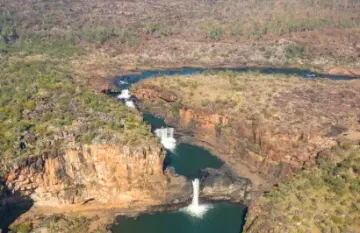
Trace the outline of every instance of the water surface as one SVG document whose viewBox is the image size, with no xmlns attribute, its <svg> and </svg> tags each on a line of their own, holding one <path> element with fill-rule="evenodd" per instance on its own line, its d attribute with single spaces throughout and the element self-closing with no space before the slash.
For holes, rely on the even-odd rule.
<svg viewBox="0 0 360 233">
<path fill-rule="evenodd" d="M 292 75 L 301 77 L 307 79 L 322 78 L 326 78 L 334 80 L 349 80 L 357 78 L 355 77 L 340 75 L 333 75 L 314 72 L 307 70 L 300 69 L 294 68 L 271 68 L 273 67 L 265 68 L 216 68 L 212 69 L 196 68 L 190 68 L 186 67 L 181 69 L 155 70 L 147 71 L 143 71 L 137 74 L 123 75 L 115 77 L 115 84 L 121 89 L 130 89 L 131 85 L 140 81 L 141 80 L 154 77 L 161 76 L 187 75 L 198 74 L 207 72 L 220 71 L 229 71 L 242 73 L 251 72 L 257 72 L 263 74 L 271 74 Z"/>
<path fill-rule="evenodd" d="M 127 218 L 122 216 L 117 218 L 117 223 L 113 225 L 111 229 L 113 233 L 242 233 L 242 228 L 245 222 L 244 220 L 246 211 L 246 207 L 239 205 L 224 203 L 218 203 L 211 208 L 202 218 L 196 218 L 189 215 L 185 211 L 166 212 L 142 215 L 137 218 Z"/>
<path fill-rule="evenodd" d="M 177 145 L 174 151 L 167 150 L 164 167 L 166 168 L 168 166 L 174 167 L 176 172 L 181 175 L 188 177 L 189 179 L 193 179 L 199 177 L 202 169 L 207 168 L 220 168 L 224 164 L 223 161 L 218 158 L 205 149 L 200 147 L 184 143 L 182 143 Z M 143 116 L 144 121 L 151 125 L 153 131 L 158 128 L 169 127 L 162 118 L 156 117 L 148 113 L 144 113 Z"/>
</svg>

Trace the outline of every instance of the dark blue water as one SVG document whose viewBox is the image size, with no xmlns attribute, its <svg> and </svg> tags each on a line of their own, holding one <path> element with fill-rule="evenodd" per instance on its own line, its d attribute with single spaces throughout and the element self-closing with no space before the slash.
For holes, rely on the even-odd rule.
<svg viewBox="0 0 360 233">
<path fill-rule="evenodd" d="M 115 84 L 121 89 L 127 89 L 131 87 L 131 85 L 141 80 L 153 77 L 162 76 L 188 75 L 204 73 L 209 72 L 207 73 L 222 71 L 228 71 L 244 73 L 249 72 L 258 72 L 262 74 L 272 74 L 293 75 L 301 77 L 306 79 L 321 78 L 326 78 L 334 80 L 350 80 L 355 78 L 350 76 L 336 75 L 332 75 L 314 72 L 307 70 L 300 69 L 294 68 L 217 68 L 213 69 L 193 68 L 186 68 L 179 69 L 157 70 L 145 71 L 135 74 L 125 75 L 119 76 L 115 78 Z"/>
<path fill-rule="evenodd" d="M 112 232 L 121 233 L 242 233 L 242 228 L 245 222 L 244 220 L 246 211 L 246 207 L 239 205 L 224 203 L 218 203 L 211 208 L 202 218 L 193 217 L 183 211 L 156 213 L 158 214 L 148 214 L 140 216 L 136 218 L 117 217 L 117 223 L 111 227 Z"/>
</svg>

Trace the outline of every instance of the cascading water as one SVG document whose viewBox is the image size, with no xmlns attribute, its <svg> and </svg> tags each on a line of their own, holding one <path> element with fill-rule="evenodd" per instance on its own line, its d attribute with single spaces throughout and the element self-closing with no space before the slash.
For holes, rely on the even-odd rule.
<svg viewBox="0 0 360 233">
<path fill-rule="evenodd" d="M 125 101 L 126 106 L 130 107 L 131 108 L 135 108 L 135 106 L 134 102 L 130 99 L 131 97 L 130 93 L 128 89 L 123 89 L 125 90 L 122 90 L 120 95 L 117 96 L 118 99 Z"/>
<path fill-rule="evenodd" d="M 199 184 L 199 179 L 196 179 L 192 181 L 193 187 L 193 197 L 191 206 L 192 205 L 197 206 L 198 208 L 199 204 L 199 188 L 200 182 Z"/>
<path fill-rule="evenodd" d="M 122 99 L 126 100 L 130 98 L 131 97 L 130 93 L 128 89 L 125 89 L 121 91 L 120 95 L 117 96 L 118 99 Z"/>
<path fill-rule="evenodd" d="M 185 209 L 186 212 L 195 217 L 201 217 L 206 213 L 210 206 L 208 205 L 203 204 L 199 204 L 200 183 L 199 179 L 196 179 L 192 181 L 193 189 L 193 196 L 192 203 L 187 207 Z"/>
<path fill-rule="evenodd" d="M 125 100 L 125 104 L 127 107 L 134 108 L 135 108 L 135 105 L 133 101 L 131 100 L 127 100 L 126 102 Z"/>
<path fill-rule="evenodd" d="M 174 151 L 176 147 L 176 141 L 174 137 L 174 128 L 161 128 L 155 130 L 155 133 L 158 138 L 160 138 L 162 144 L 165 148 L 169 150 Z"/>
</svg>

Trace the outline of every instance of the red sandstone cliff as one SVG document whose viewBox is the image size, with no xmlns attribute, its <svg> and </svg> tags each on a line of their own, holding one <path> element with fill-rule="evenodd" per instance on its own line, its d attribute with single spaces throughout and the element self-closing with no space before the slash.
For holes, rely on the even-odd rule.
<svg viewBox="0 0 360 233">
<path fill-rule="evenodd" d="M 8 187 L 12 192 L 24 195 L 29 196 L 33 199 L 36 205 L 57 206 L 69 204 L 80 204 L 89 201 L 101 204 L 119 204 L 120 207 L 126 203 L 147 201 L 149 203 L 156 204 L 160 203 L 164 200 L 167 182 L 163 173 L 163 164 L 164 154 L 160 146 L 156 146 L 140 147 L 135 149 L 128 146 L 110 145 L 86 145 L 66 150 L 65 154 L 60 154 L 56 151 L 39 157 L 35 157 L 24 160 L 18 164 L 5 175 L 5 180 Z"/>
<path fill-rule="evenodd" d="M 317 81 L 295 80 L 296 84 L 273 94 L 269 94 L 269 105 L 277 113 L 270 117 L 266 117 L 257 106 L 257 102 L 246 97 L 253 94 L 245 91 L 241 92 L 244 109 L 235 114 L 224 108 L 212 109 L 196 106 L 195 101 L 199 101 L 199 95 L 192 105 L 192 97 L 181 95 L 190 92 L 188 87 L 182 87 L 181 91 L 165 87 L 176 84 L 176 80 L 186 80 L 181 82 L 198 82 L 198 85 L 212 85 L 207 83 L 215 82 L 213 77 L 200 77 L 177 79 L 171 82 L 169 77 L 157 80 L 146 80 L 140 83 L 132 89 L 132 93 L 141 101 L 141 106 L 148 111 L 162 116 L 169 123 L 178 127 L 194 136 L 195 141 L 215 151 L 219 156 L 230 164 L 242 174 L 243 167 L 236 165 L 243 164 L 252 171 L 259 173 L 267 180 L 276 180 L 290 174 L 292 170 L 301 168 L 307 162 L 311 162 L 318 152 L 335 144 L 338 137 L 353 135 L 360 129 L 358 118 L 360 114 L 359 96 L 356 94 L 360 87 L 358 81 L 348 82 L 336 82 L 328 80 Z M 277 80 L 272 78 L 272 85 L 285 86 L 283 81 L 276 84 Z M 261 82 L 254 79 L 254 86 Z M 227 79 L 218 85 L 226 85 Z M 165 88 L 158 88 L 158 82 Z M 199 89 L 204 93 L 205 88 Z M 228 89 L 230 94 L 233 89 Z M 216 77 L 217 81 L 222 77 Z M 210 92 L 208 96 L 213 96 Z"/>
</svg>

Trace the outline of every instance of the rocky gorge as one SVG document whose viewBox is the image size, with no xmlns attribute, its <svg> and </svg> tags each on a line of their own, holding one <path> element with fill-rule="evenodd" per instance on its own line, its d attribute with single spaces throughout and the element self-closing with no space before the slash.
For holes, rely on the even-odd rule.
<svg viewBox="0 0 360 233">
<path fill-rule="evenodd" d="M 65 214 L 58 217 L 64 221 L 73 221 L 72 215 L 77 213 L 85 216 L 92 212 L 104 211 L 114 216 L 102 223 L 102 219 L 93 218 L 85 221 L 96 222 L 105 230 L 105 226 L 114 220 L 115 215 L 121 214 L 132 216 L 151 212 L 172 211 L 187 205 L 192 197 L 191 181 L 185 177 L 176 173 L 171 167 L 164 168 L 165 151 L 156 142 L 146 146 L 112 145 L 102 145 L 90 144 L 79 145 L 70 143 L 66 150 L 54 149 L 40 156 L 36 156 L 24 159 L 8 164 L 2 179 L 2 184 L 4 188 L 4 195 L 2 196 L 0 213 L 3 219 L 8 219 L 11 209 L 18 208 L 30 201 L 30 211 L 16 221 L 15 227 L 30 223 L 32 230 L 43 229 L 43 222 L 51 221 L 47 218 L 41 221 L 33 220 L 45 216 L 56 216 L 60 213 Z M 201 198 L 209 202 L 224 200 L 239 203 L 248 204 L 253 196 L 252 183 L 247 179 L 238 177 L 232 170 L 225 167 L 218 169 L 205 169 L 202 173 L 201 178 L 203 182 Z"/>
<path fill-rule="evenodd" d="M 140 105 L 143 110 L 162 116 L 169 124 L 177 127 L 186 134 L 192 136 L 194 142 L 204 146 L 212 150 L 223 159 L 231 164 L 243 163 L 253 173 L 257 173 L 266 180 L 278 181 L 295 171 L 301 169 L 304 164 L 312 161 L 317 152 L 335 145 L 337 137 L 358 137 L 359 127 L 359 105 L 357 93 L 360 87 L 358 80 L 346 82 L 326 80 L 304 80 L 300 78 L 280 77 L 252 74 L 243 75 L 219 73 L 219 75 L 191 76 L 170 79 L 162 78 L 142 81 L 132 89 L 133 94 L 141 101 Z M 241 168 L 237 170 L 241 175 Z M 251 93 L 255 90 L 260 93 Z"/>
<path fill-rule="evenodd" d="M 141 232 L 160 232 L 149 227 L 168 223 L 172 233 L 207 233 L 270 232 L 352 233 L 360 232 L 359 129 L 359 80 L 352 80 L 360 75 L 360 2 L 355 0 L 334 1 L 322 0 L 273 0 L 269 1 L 223 0 L 182 0 L 86 1 L 2 0 L 0 7 L 0 232 L 29 233 L 134 232 L 134 226 L 143 225 Z M 183 209 L 197 192 L 200 196 L 200 203 L 218 206 L 211 209 L 201 231 Z M 146 121 L 145 112 L 164 118 L 173 135 L 171 151 L 161 145 L 162 141 Z M 122 90 L 135 94 L 122 104 L 115 98 Z M 111 228 L 117 215 L 123 215 L 121 225 L 130 224 L 128 229 Z M 196 193 L 190 181 L 195 178 L 201 179 Z M 161 77 L 142 81 L 131 89 L 134 83 L 146 78 L 170 75 L 178 77 Z M 119 75 L 115 81 L 122 81 L 122 86 L 114 86 L 114 76 Z M 166 221 L 174 215 L 183 221 Z M 218 219 L 219 226 L 208 225 Z M 197 171 L 186 173 L 190 168 Z"/>
<path fill-rule="evenodd" d="M 209 149 L 221 158 L 238 174 L 251 180 L 256 190 L 263 194 L 251 203 L 243 232 L 325 232 L 329 231 L 350 232 L 358 232 L 359 209 L 357 205 L 359 198 L 357 194 L 358 184 L 358 169 L 355 161 L 358 161 L 360 136 L 359 80 L 337 81 L 326 79 L 306 80 L 298 77 L 276 76 L 249 73 L 244 75 L 227 72 L 210 73 L 210 74 L 179 77 L 161 77 L 142 81 L 131 90 L 139 101 L 141 110 L 162 116 L 168 124 L 178 128 L 179 137 L 188 142 L 203 146 Z M 345 173 L 355 171 L 355 175 L 344 176 L 339 174 L 338 169 Z M 340 215 L 345 212 L 349 215 Z M 326 216 L 331 216 L 327 221 Z"/>
<path fill-rule="evenodd" d="M 319 151 L 338 145 L 339 140 L 345 143 L 358 140 L 359 126 L 357 92 L 359 85 L 358 81 L 305 80 L 296 77 L 265 75 L 254 73 L 239 74 L 221 71 L 209 74 L 170 78 L 166 77 L 143 80 L 131 89 L 132 94 L 139 100 L 138 105 L 142 111 L 163 117 L 167 123 L 176 127 L 178 141 L 204 146 L 220 157 L 227 164 L 219 169 L 204 169 L 200 177 L 202 181 L 201 198 L 209 202 L 226 200 L 237 203 L 248 204 L 280 181 L 292 176 L 308 165 L 314 164 L 314 159 Z M 80 144 L 70 140 L 65 149 L 53 149 L 41 155 L 20 160 L 16 163 L 7 165 L 3 180 L 8 196 L 2 199 L 3 206 L 27 196 L 33 201 L 36 208 L 52 208 L 61 213 L 72 212 L 86 212 L 90 210 L 111 210 L 112 214 L 120 213 L 131 216 L 156 211 L 173 210 L 184 206 L 190 201 L 192 193 L 190 180 L 178 174 L 170 167 L 164 167 L 165 152 L 153 138 L 137 146 L 124 143 L 116 144 Z M 259 209 L 254 203 L 250 207 L 249 219 Z M 252 93 L 254 89 L 258 90 L 258 97 Z M 309 111 L 306 116 L 303 111 L 306 107 Z M 26 216 L 18 222 L 28 219 Z"/>
</svg>

